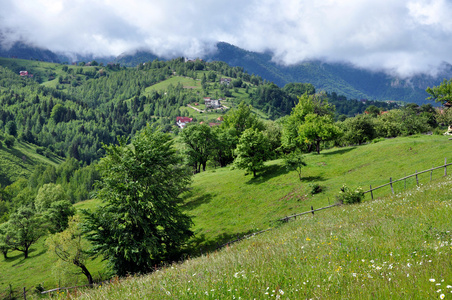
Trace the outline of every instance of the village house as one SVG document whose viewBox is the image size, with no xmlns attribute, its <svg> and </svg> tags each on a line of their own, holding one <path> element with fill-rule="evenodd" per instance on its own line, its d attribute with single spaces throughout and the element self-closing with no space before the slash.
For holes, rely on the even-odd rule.
<svg viewBox="0 0 452 300">
<path fill-rule="evenodd" d="M 193 122 L 193 118 L 185 117 L 177 117 L 176 120 L 176 125 L 180 127 L 182 130 L 186 125 L 187 124 Z"/>
<path fill-rule="evenodd" d="M 19 74 L 21 76 L 28 76 L 28 71 L 20 71 Z"/>
<path fill-rule="evenodd" d="M 230 78 L 220 78 L 220 84 L 224 84 L 229 85 L 232 81 L 232 79 Z"/>
<path fill-rule="evenodd" d="M 205 109 L 216 109 L 221 107 L 221 105 L 220 100 L 212 99 L 209 97 L 204 97 Z"/>
</svg>

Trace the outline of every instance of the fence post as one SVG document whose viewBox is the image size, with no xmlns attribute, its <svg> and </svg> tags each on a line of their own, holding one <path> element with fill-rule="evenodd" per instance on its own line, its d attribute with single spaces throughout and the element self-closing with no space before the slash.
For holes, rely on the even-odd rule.
<svg viewBox="0 0 452 300">
<path fill-rule="evenodd" d="M 406 189 L 406 171 L 405 173 L 404 186 L 405 191 Z"/>
<path fill-rule="evenodd" d="M 311 211 L 314 216 L 314 210 L 312 205 L 311 207 Z"/>
<path fill-rule="evenodd" d="M 415 171 L 416 179 L 417 186 L 419 186 L 419 183 L 417 170 Z"/>
<path fill-rule="evenodd" d="M 394 193 L 394 191 L 392 181 L 392 177 L 390 177 L 390 184 L 393 195 Z"/>
<path fill-rule="evenodd" d="M 444 176 L 447 176 L 447 158 L 445 158 L 445 167 Z"/>
<path fill-rule="evenodd" d="M 431 182 L 432 180 L 432 175 L 434 166 L 432 166 L 431 174 L 430 179 Z"/>
<path fill-rule="evenodd" d="M 373 201 L 373 195 L 372 186 L 370 185 L 371 201 L 372 199 Z"/>
</svg>

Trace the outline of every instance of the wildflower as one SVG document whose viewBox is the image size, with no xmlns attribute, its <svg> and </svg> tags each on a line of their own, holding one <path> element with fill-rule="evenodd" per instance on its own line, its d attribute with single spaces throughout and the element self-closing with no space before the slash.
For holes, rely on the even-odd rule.
<svg viewBox="0 0 452 300">
<path fill-rule="evenodd" d="M 280 289 L 279 292 L 282 296 L 284 293 L 284 291 Z"/>
<path fill-rule="evenodd" d="M 311 240 L 308 236 L 306 239 L 306 241 L 310 241 Z"/>
<path fill-rule="evenodd" d="M 452 286 L 451 285 L 447 285 L 446 288 L 452 289 Z"/>
<path fill-rule="evenodd" d="M 432 278 L 428 280 L 431 282 L 435 282 L 435 279 Z"/>
<path fill-rule="evenodd" d="M 443 295 L 442 293 L 440 296 L 440 299 L 444 299 L 445 297 L 444 293 Z"/>
<path fill-rule="evenodd" d="M 166 291 L 167 296 L 168 295 L 170 295 L 172 294 L 168 291 Z"/>
</svg>

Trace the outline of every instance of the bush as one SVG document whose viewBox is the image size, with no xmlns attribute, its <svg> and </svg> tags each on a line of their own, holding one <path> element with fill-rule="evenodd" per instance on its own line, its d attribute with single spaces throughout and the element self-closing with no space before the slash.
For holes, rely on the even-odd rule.
<svg viewBox="0 0 452 300">
<path fill-rule="evenodd" d="M 13 136 L 9 135 L 7 136 L 6 137 L 4 141 L 5 145 L 9 148 L 13 147 L 15 142 L 15 138 Z"/>
<path fill-rule="evenodd" d="M 360 187 L 353 191 L 348 187 L 344 184 L 341 189 L 338 196 L 336 196 L 337 199 L 340 203 L 345 204 L 349 204 L 360 203 L 364 197 L 364 193 L 362 189 Z"/>
<path fill-rule="evenodd" d="M 318 194 L 318 193 L 322 192 L 322 188 L 318 183 L 314 183 L 309 185 L 311 190 L 310 193 L 312 195 Z"/>
</svg>

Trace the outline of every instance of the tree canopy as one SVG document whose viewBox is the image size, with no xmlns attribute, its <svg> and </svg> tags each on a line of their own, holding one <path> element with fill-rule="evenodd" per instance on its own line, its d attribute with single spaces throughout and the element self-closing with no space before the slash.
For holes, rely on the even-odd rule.
<svg viewBox="0 0 452 300">
<path fill-rule="evenodd" d="M 436 86 L 432 88 L 428 87 L 425 91 L 431 95 L 426 99 L 433 100 L 440 103 L 444 106 L 447 102 L 450 105 L 452 105 L 452 79 L 448 80 L 444 79 L 442 83 L 438 86 Z"/>
<path fill-rule="evenodd" d="M 179 249 L 192 234 L 189 229 L 192 223 L 190 218 L 181 212 L 179 205 L 181 201 L 180 194 L 186 190 L 191 180 L 190 170 L 182 165 L 181 157 L 177 155 L 170 136 L 158 131 L 154 132 L 149 126 L 137 133 L 131 144 L 127 145 L 127 138 L 119 138 L 119 145 L 110 145 L 105 147 L 107 154 L 97 165 L 102 178 L 97 196 L 102 202 L 102 207 L 93 212 L 85 211 L 86 219 L 85 228 L 87 233 L 87 237 L 93 245 L 93 251 L 104 256 L 118 275 L 149 271 L 154 264 L 159 263 L 173 257 Z"/>
</svg>

